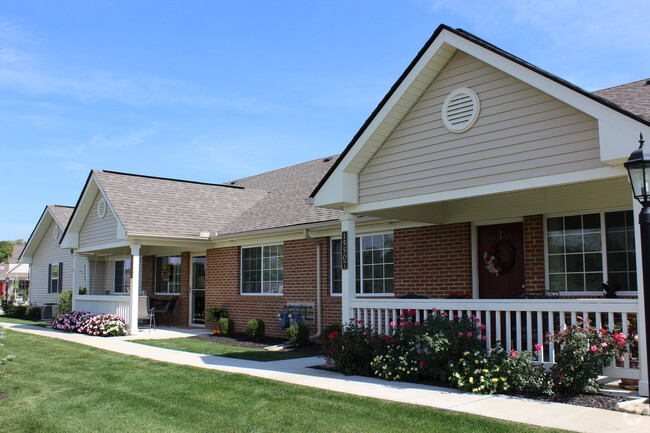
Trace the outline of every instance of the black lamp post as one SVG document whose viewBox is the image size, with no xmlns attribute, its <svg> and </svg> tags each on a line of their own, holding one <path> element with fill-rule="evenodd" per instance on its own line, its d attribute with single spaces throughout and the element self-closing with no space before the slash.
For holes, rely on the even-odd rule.
<svg viewBox="0 0 650 433">
<path fill-rule="evenodd" d="M 640 144 L 639 148 L 632 152 L 630 156 L 624 165 L 628 172 L 633 191 L 634 197 L 638 200 L 642 207 L 639 217 L 641 244 L 643 281 L 645 321 L 645 339 L 646 347 L 645 360 L 646 372 L 650 375 L 650 267 L 646 264 L 650 257 L 650 151 L 642 146 L 644 145 L 643 135 L 641 133 L 639 142 Z"/>
</svg>

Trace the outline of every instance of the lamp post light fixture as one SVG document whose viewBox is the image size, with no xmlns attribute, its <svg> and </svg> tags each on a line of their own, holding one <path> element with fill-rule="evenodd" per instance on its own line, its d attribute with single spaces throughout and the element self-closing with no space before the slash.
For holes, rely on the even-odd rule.
<svg viewBox="0 0 650 433">
<path fill-rule="evenodd" d="M 624 165 L 628 172 L 635 199 L 641 204 L 642 209 L 639 215 L 643 285 L 644 302 L 645 340 L 646 351 L 645 356 L 645 368 L 646 374 L 650 374 L 650 266 L 646 265 L 650 257 L 650 150 L 644 147 L 643 134 L 640 134 L 639 148 L 633 151 Z"/>
</svg>

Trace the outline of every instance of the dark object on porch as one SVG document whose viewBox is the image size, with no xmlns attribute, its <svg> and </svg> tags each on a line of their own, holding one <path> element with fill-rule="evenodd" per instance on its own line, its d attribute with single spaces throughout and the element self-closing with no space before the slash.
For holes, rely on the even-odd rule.
<svg viewBox="0 0 650 433">
<path fill-rule="evenodd" d="M 399 299 L 430 299 L 426 296 L 420 295 L 410 293 L 412 294 L 409 294 L 399 297 Z"/>
<path fill-rule="evenodd" d="M 606 283 L 602 283 L 602 287 L 605 293 L 605 298 L 617 298 L 616 292 L 621 288 L 616 284 L 617 285 L 610 285 L 609 281 Z"/>
<path fill-rule="evenodd" d="M 151 299 L 153 307 L 153 311 L 155 318 L 156 322 L 160 323 L 158 320 L 158 315 L 168 315 L 169 319 L 168 323 L 171 323 L 171 326 L 175 326 L 174 324 L 173 311 L 176 304 L 179 298 L 178 296 L 173 296 L 166 301 L 162 300 L 157 300 Z"/>
</svg>

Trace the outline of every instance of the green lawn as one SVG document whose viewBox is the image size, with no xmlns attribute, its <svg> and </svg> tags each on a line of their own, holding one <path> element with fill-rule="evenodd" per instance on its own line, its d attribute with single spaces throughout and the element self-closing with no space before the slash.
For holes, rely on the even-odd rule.
<svg viewBox="0 0 650 433">
<path fill-rule="evenodd" d="M 335 393 L 247 376 L 157 362 L 109 352 L 68 342 L 6 330 L 0 355 L 13 354 L 18 358 L 2 367 L 6 373 L 0 381 L 0 388 L 5 398 L 0 401 L 0 432 L 274 432 L 458 432 L 531 432 L 554 431 L 467 415 Z"/>
<path fill-rule="evenodd" d="M 48 325 L 47 323 L 41 322 L 22 319 L 13 318 L 2 316 L 0 316 L 0 325 L 2 322 L 6 323 L 19 324 L 30 325 L 34 326 L 47 327 Z"/>
<path fill-rule="evenodd" d="M 136 340 L 135 342 L 148 345 L 165 348 L 183 351 L 203 354 L 258 361 L 272 361 L 290 359 L 313 356 L 313 354 L 298 352 L 274 352 L 258 349 L 231 346 L 203 340 L 192 338 L 174 338 L 176 339 L 140 340 Z"/>
</svg>

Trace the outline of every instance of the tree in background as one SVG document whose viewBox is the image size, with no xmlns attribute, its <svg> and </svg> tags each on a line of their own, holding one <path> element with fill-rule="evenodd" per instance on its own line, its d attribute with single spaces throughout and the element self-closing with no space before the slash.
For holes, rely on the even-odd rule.
<svg viewBox="0 0 650 433">
<path fill-rule="evenodd" d="M 9 240 L 0 241 L 0 263 L 5 262 L 3 263 L 8 263 L 9 259 L 13 254 L 13 245 L 23 245 L 25 240 L 19 239 L 13 241 Z"/>
</svg>

